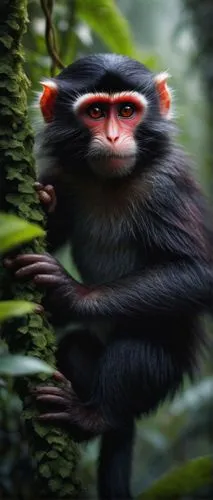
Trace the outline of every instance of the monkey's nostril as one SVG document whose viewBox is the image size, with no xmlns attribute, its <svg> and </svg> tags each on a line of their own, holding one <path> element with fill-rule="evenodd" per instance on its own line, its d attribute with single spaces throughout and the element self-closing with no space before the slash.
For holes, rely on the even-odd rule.
<svg viewBox="0 0 213 500">
<path fill-rule="evenodd" d="M 112 143 L 115 143 L 119 138 L 119 136 L 107 136 L 107 140 Z"/>
</svg>

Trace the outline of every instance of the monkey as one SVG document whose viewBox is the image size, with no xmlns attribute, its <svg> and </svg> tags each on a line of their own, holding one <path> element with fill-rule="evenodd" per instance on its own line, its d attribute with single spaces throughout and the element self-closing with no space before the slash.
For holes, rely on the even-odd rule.
<svg viewBox="0 0 213 500">
<path fill-rule="evenodd" d="M 53 326 L 64 326 L 72 322 L 76 327 L 59 342 L 57 354 L 58 370 L 54 376 L 62 385 L 40 386 L 36 388 L 36 400 L 46 408 L 39 415 L 42 421 L 67 426 L 74 440 L 82 442 L 101 435 L 101 441 L 97 481 L 99 499 L 132 499 L 130 483 L 136 419 L 149 415 L 180 389 L 186 376 L 193 380 L 206 339 L 202 316 L 212 311 L 212 228 L 208 203 L 193 174 L 191 160 L 175 139 L 176 130 L 172 110 L 172 96 L 167 73 L 156 74 L 141 63 L 126 56 L 111 54 L 94 54 L 77 60 L 52 79 L 44 81 L 39 103 L 44 120 L 44 126 L 38 139 L 37 155 L 40 169 L 36 186 L 40 200 L 46 206 L 48 250 L 46 254 L 22 254 L 4 262 L 17 279 L 30 279 L 45 291 L 44 309 L 50 313 Z M 72 278 L 52 254 L 65 243 L 70 243 L 73 259 L 82 279 Z"/>
</svg>

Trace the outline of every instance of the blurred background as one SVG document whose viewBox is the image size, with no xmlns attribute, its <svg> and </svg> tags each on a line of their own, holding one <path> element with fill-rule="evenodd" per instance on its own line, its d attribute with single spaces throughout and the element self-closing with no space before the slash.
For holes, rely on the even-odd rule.
<svg viewBox="0 0 213 500">
<path fill-rule="evenodd" d="M 126 54 L 136 58 L 155 71 L 167 71 L 171 74 L 170 84 L 173 90 L 175 116 L 179 129 L 178 139 L 190 154 L 194 162 L 195 174 L 202 184 L 207 196 L 213 198 L 213 56 L 213 0 L 58 0 L 54 2 L 53 21 L 57 36 L 57 50 L 60 58 L 66 66 L 77 57 L 94 52 L 116 52 Z M 172 467 L 185 462 L 186 460 L 211 453 L 213 445 L 213 352 L 210 347 L 193 386 L 186 381 L 182 392 L 174 400 L 163 405 L 155 415 L 138 422 L 133 469 L 133 491 L 136 496 Z M 1 405 L 4 409 L 0 417 L 0 446 L 5 458 L 0 465 L 0 490 L 9 496 L 13 495 L 14 482 L 11 486 L 11 472 L 17 484 L 26 480 L 26 471 L 30 470 L 26 444 L 20 437 L 17 421 L 17 415 L 19 411 L 18 400 L 9 398 L 3 391 Z M 33 105 L 34 92 L 40 90 L 39 82 L 42 78 L 58 72 L 48 54 L 45 39 L 45 16 L 38 0 L 31 0 L 29 4 L 29 27 L 24 39 L 25 67 L 27 75 L 32 84 L 29 94 L 30 112 L 34 121 Z M 90 495 L 94 496 L 95 464 L 97 454 L 98 440 L 82 448 L 81 474 L 85 485 L 89 485 Z M 193 496 L 185 496 L 184 499 L 199 498 L 213 498 L 213 491 L 208 487 Z M 66 249 L 59 256 L 67 268 L 73 270 Z M 207 322 L 211 348 L 212 342 L 212 324 Z M 4 424 L 6 416 L 7 430 Z"/>
</svg>

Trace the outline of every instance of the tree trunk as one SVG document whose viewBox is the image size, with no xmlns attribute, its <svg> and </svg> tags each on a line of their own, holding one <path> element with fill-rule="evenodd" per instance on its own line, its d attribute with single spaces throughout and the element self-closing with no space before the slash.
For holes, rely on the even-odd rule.
<svg viewBox="0 0 213 500">
<path fill-rule="evenodd" d="M 43 214 L 34 190 L 35 170 L 32 152 L 33 142 L 33 135 L 28 121 L 27 104 L 27 97 L 28 81 L 23 71 L 22 36 L 25 31 L 27 22 L 27 0 L 0 0 L 0 167 L 0 209 L 17 215 L 32 222 L 43 223 Z M 29 394 L 29 380 L 21 380 L 18 385 L 18 392 L 24 404 L 26 426 L 31 453 L 36 465 L 35 470 L 35 482 L 33 490 L 34 498 L 77 498 L 80 487 L 76 477 L 76 468 L 78 456 L 77 449 L 66 434 L 51 427 L 46 428 L 36 422 L 34 409 L 31 401 L 30 406 L 26 404 L 26 398 Z M 53 365 L 55 361 L 54 357 L 55 343 L 53 332 L 45 319 L 38 315 L 32 314 L 21 320 L 12 321 L 4 328 L 9 347 L 12 352 L 20 352 L 38 357 Z M 9 274 L 1 268 L 0 285 L 3 299 L 14 298 L 30 300 L 39 303 L 42 299 L 40 292 L 36 291 L 32 285 L 15 283 Z M 45 248 L 44 242 L 36 241 L 22 248 L 25 252 L 43 252 Z M 39 383 L 41 378 L 35 377 L 30 380 L 31 386 Z"/>
</svg>

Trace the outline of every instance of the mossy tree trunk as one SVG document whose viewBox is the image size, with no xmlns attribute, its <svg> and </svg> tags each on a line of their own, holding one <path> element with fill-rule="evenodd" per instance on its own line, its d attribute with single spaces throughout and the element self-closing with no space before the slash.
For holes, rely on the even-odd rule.
<svg viewBox="0 0 213 500">
<path fill-rule="evenodd" d="M 43 224 L 43 214 L 33 187 L 35 176 L 35 167 L 32 153 L 33 137 L 28 119 L 27 106 L 27 98 L 28 82 L 23 70 L 22 37 L 27 25 L 27 0 L 0 0 L 0 192 L 1 198 L 0 209 L 17 215 L 32 222 Z M 34 498 L 76 498 L 80 488 L 76 476 L 76 467 L 78 456 L 76 446 L 70 441 L 69 437 L 58 430 L 50 427 L 46 428 L 39 425 L 34 417 L 35 413 L 31 400 L 30 407 L 26 402 L 29 395 L 29 380 L 23 380 L 18 385 L 18 392 L 24 404 L 30 449 L 35 463 L 35 490 L 33 489 Z M 55 361 L 54 357 L 55 343 L 53 332 L 45 319 L 38 315 L 33 314 L 18 321 L 13 321 L 5 327 L 5 333 L 11 352 L 20 352 L 39 357 L 54 366 Z M 1 266 L 0 285 L 3 299 L 14 298 L 30 300 L 39 303 L 42 298 L 40 292 L 36 291 L 32 285 L 15 283 L 11 276 Z M 30 245 L 23 247 L 24 251 L 42 252 L 46 249 L 44 242 L 36 241 Z M 42 380 L 38 378 L 31 379 L 31 384 L 36 384 Z"/>
</svg>

